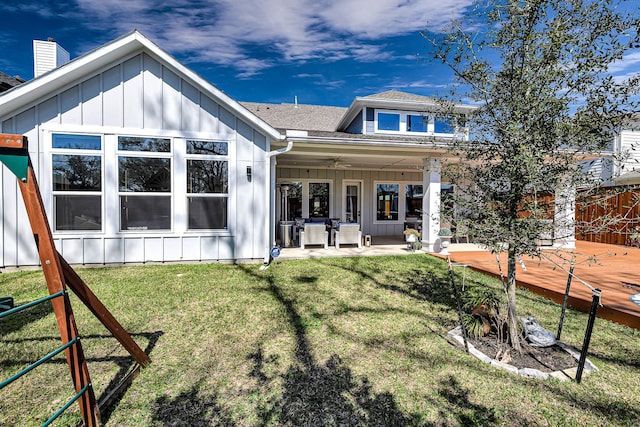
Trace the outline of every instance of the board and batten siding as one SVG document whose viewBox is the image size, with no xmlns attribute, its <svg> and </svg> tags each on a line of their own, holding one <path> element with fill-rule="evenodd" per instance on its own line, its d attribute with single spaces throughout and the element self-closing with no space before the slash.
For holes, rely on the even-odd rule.
<svg viewBox="0 0 640 427">
<path fill-rule="evenodd" d="M 266 243 L 264 226 L 268 208 L 265 204 L 268 189 L 265 154 L 269 146 L 266 136 L 246 123 L 214 99 L 208 92 L 182 76 L 147 53 L 138 53 L 57 91 L 11 115 L 0 119 L 1 132 L 27 135 L 29 142 L 29 150 L 51 224 L 53 204 L 50 159 L 51 134 L 64 132 L 98 134 L 113 138 L 116 134 L 171 138 L 174 145 L 190 138 L 219 140 L 229 142 L 229 185 L 228 230 L 212 231 L 190 231 L 176 227 L 176 217 L 185 216 L 186 188 L 178 188 L 176 182 L 185 183 L 187 178 L 175 176 L 187 172 L 176 146 L 172 149 L 173 181 L 172 188 L 173 230 L 161 232 L 119 232 L 118 216 L 103 208 L 103 231 L 87 233 L 76 232 L 54 233 L 56 246 L 68 262 L 90 264 L 179 261 L 226 261 L 263 258 Z M 38 255 L 22 199 L 14 175 L 4 166 L 0 175 L 2 193 L 0 233 L 0 267 L 39 265 Z M 117 207 L 117 175 L 103 177 L 103 205 Z M 116 152 L 103 150 L 104 162 L 115 161 Z M 248 166 L 252 171 L 251 181 L 247 176 Z"/>
<path fill-rule="evenodd" d="M 376 205 L 375 183 L 417 184 L 423 185 L 423 172 L 410 172 L 340 169 L 313 169 L 287 168 L 283 167 L 277 169 L 277 182 L 308 181 L 327 181 L 331 183 L 330 205 L 330 215 L 334 218 L 341 217 L 344 201 L 343 184 L 345 180 L 362 182 L 362 195 L 361 228 L 363 235 L 382 236 L 402 236 L 404 229 L 404 222 L 400 221 L 387 224 L 375 221 Z"/>
<path fill-rule="evenodd" d="M 634 171 L 640 171 L 640 131 L 634 131 L 629 130 L 621 132 L 620 141 L 620 148 L 622 165 L 620 172 L 622 174 Z"/>
</svg>

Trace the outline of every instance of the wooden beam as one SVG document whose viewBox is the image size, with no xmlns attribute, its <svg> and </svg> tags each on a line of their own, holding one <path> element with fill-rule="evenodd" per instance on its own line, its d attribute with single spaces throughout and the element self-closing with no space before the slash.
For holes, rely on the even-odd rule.
<svg viewBox="0 0 640 427">
<path fill-rule="evenodd" d="M 48 222 L 32 165 L 29 160 L 26 182 L 18 181 L 38 251 L 39 256 L 49 293 L 53 294 L 66 289 L 64 275 Z M 68 296 L 51 300 L 63 345 L 67 343 L 78 336 L 77 326 Z M 80 392 L 86 384 L 91 382 L 89 372 L 80 341 L 65 350 L 65 354 L 76 392 Z M 89 387 L 78 400 L 83 421 L 86 427 L 100 426 L 100 414 L 97 406 L 93 388 Z"/>
<path fill-rule="evenodd" d="M 151 361 L 148 356 L 138 345 L 109 311 L 62 256 L 58 253 L 59 258 L 66 283 L 69 287 L 78 297 L 83 303 L 101 322 L 141 366 L 147 366 Z"/>
</svg>

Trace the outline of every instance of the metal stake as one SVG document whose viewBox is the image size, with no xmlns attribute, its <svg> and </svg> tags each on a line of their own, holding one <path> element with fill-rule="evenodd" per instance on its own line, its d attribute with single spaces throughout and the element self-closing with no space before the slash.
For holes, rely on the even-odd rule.
<svg viewBox="0 0 640 427">
<path fill-rule="evenodd" d="M 565 293 L 563 303 L 557 334 L 557 339 L 560 340 L 566 310 L 568 302 L 569 295 L 573 274 L 575 264 L 572 260 L 568 276 Z"/>
<path fill-rule="evenodd" d="M 596 288 L 593 292 L 592 306 L 590 311 L 589 318 L 586 330 L 580 358 L 579 363 L 576 374 L 576 382 L 580 383 L 587 355 L 589 345 L 597 311 L 601 296 L 601 290 Z"/>
</svg>

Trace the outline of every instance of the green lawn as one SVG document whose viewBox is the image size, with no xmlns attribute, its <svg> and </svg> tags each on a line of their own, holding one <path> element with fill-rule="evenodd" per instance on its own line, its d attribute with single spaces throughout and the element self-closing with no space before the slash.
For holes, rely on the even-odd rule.
<svg viewBox="0 0 640 427">
<path fill-rule="evenodd" d="M 527 379 L 493 368 L 465 354 L 446 340 L 446 332 L 457 324 L 445 262 L 418 254 L 402 256 L 319 259 L 280 262 L 261 272 L 258 265 L 162 265 L 77 270 L 79 274 L 148 353 L 153 361 L 102 417 L 107 426 L 294 425 L 502 425 L 517 426 L 558 425 L 637 425 L 640 415 L 640 331 L 599 319 L 595 323 L 589 357 L 601 371 L 584 377 L 582 383 Z M 74 394 L 64 357 L 58 357 L 0 391 L 0 425 L 40 425 Z M 61 344 L 49 304 L 0 320 L 0 381 L 5 379 Z M 131 368 L 132 362 L 120 345 L 74 296 L 72 302 L 98 398 Z M 47 294 L 41 272 L 0 273 L 0 295 L 12 295 L 19 305 Z M 560 306 L 525 291 L 519 291 L 520 316 L 534 315 L 545 328 L 556 331 Z M 588 316 L 569 311 L 563 330 L 563 340 L 580 348 Z M 464 274 L 465 286 L 476 283 L 498 286 L 493 280 L 467 270 Z M 75 425 L 79 419 L 76 403 L 54 425 Z"/>
</svg>

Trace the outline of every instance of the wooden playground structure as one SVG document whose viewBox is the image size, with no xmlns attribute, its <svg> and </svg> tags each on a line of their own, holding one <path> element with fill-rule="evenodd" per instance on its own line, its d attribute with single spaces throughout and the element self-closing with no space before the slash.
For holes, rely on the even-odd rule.
<svg viewBox="0 0 640 427">
<path fill-rule="evenodd" d="M 21 135 L 0 134 L 0 161 L 12 172 L 16 175 L 38 251 L 39 258 L 50 296 L 0 313 L 0 318 L 7 316 L 40 303 L 51 301 L 62 343 L 61 347 L 10 378 L 0 382 L 0 389 L 14 381 L 61 352 L 65 354 L 75 389 L 77 394 L 43 425 L 48 425 L 77 400 L 85 427 L 101 426 L 100 409 L 96 400 L 73 312 L 68 295 L 67 289 L 71 289 L 80 300 L 102 323 L 130 354 L 137 363 L 132 373 L 136 373 L 151 362 L 148 355 L 144 352 L 55 248 L 54 242 L 33 168 L 28 153 L 28 142 L 26 137 Z"/>
</svg>

